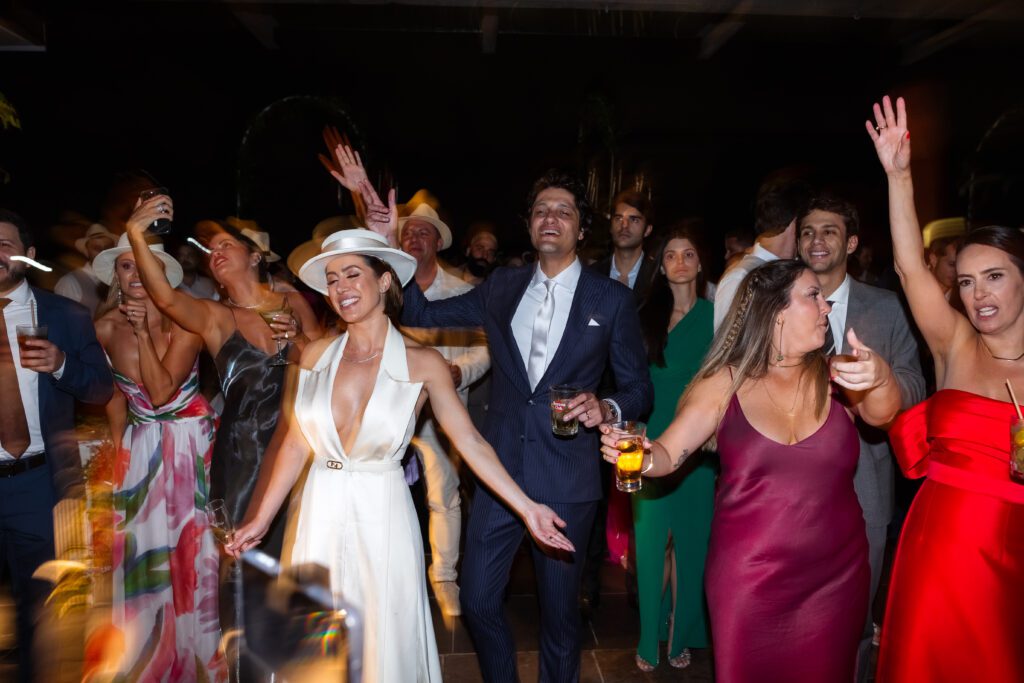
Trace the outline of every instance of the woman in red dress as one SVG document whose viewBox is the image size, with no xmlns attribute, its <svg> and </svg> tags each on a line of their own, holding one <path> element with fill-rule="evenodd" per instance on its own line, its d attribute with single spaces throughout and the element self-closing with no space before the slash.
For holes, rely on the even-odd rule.
<svg viewBox="0 0 1024 683">
<path fill-rule="evenodd" d="M 958 247 L 955 295 L 962 299 L 965 316 L 952 308 L 924 262 L 922 238 L 914 206 L 910 166 L 910 144 L 905 103 L 898 98 L 895 112 L 887 96 L 866 125 L 888 179 L 894 258 L 913 316 L 934 358 L 938 393 L 899 417 L 889 434 L 901 466 L 910 478 L 927 477 L 908 514 L 896 554 L 881 642 L 878 683 L 992 681 L 1024 681 L 1024 486 L 1010 479 L 1011 425 L 1017 416 L 1004 384 L 1007 379 L 1024 390 L 1024 235 L 1014 228 L 986 227 L 967 233 Z"/>
</svg>

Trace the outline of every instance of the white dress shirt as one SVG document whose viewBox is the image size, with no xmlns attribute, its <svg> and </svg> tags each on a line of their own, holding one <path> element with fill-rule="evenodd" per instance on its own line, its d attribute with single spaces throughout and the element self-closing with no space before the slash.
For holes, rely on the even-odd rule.
<svg viewBox="0 0 1024 683">
<path fill-rule="evenodd" d="M 755 243 L 749 253 L 745 254 L 743 258 L 731 268 L 727 270 L 718 283 L 714 301 L 713 327 L 716 333 L 724 320 L 743 280 L 752 270 L 765 263 L 780 259 L 774 253 L 762 247 L 759 243 Z"/>
<path fill-rule="evenodd" d="M 22 457 L 44 452 L 44 443 L 41 431 L 38 400 L 38 389 L 39 373 L 22 367 L 16 332 L 16 325 L 31 325 L 33 321 L 32 310 L 35 304 L 35 297 L 25 280 L 12 291 L 3 297 L 12 300 L 3 310 L 8 338 L 16 370 L 20 395 L 26 418 L 30 442 Z M 10 460 L 14 457 L 0 444 L 0 460 Z M 3 400 L 8 400 L 11 396 L 5 395 Z M 3 387 L 5 394 L 10 389 Z"/>
<path fill-rule="evenodd" d="M 840 285 L 831 295 L 825 298 L 833 303 L 828 317 L 835 344 L 835 353 L 841 354 L 845 345 L 845 329 L 848 307 L 850 284 L 850 277 L 848 273 Z"/>
<path fill-rule="evenodd" d="M 554 301 L 554 309 L 547 340 L 544 368 L 548 367 L 558 348 L 564 333 L 575 292 L 582 270 L 581 262 L 577 258 L 566 268 L 553 278 L 555 285 L 552 290 Z M 547 289 L 544 283 L 548 278 L 537 264 L 532 278 L 514 315 L 511 323 L 513 334 L 525 365 L 529 362 L 532 341 L 534 321 L 543 303 Z"/>
<path fill-rule="evenodd" d="M 628 286 L 634 290 L 639 271 L 644 259 L 644 254 L 642 250 L 640 256 L 635 263 L 627 275 Z M 611 265 L 609 275 L 611 279 L 619 280 L 621 274 L 617 267 L 615 258 L 613 253 L 611 260 Z"/>
</svg>

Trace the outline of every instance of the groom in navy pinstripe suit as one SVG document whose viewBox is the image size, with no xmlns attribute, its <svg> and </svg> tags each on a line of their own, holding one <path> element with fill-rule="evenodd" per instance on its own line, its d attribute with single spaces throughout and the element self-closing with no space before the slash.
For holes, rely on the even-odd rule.
<svg viewBox="0 0 1024 683">
<path fill-rule="evenodd" d="M 414 327 L 484 327 L 492 356 L 492 386 L 484 434 L 507 470 L 529 496 L 552 507 L 567 524 L 564 532 L 577 549 L 573 555 L 554 555 L 532 546 L 541 608 L 539 677 L 541 681 L 576 681 L 579 677 L 580 623 L 577 598 L 587 539 L 601 493 L 597 425 L 619 419 L 635 419 L 650 409 L 652 393 L 633 295 L 626 286 L 582 267 L 575 250 L 589 224 L 589 206 L 581 183 L 572 177 L 551 171 L 535 184 L 529 200 L 529 232 L 538 254 L 538 265 L 496 270 L 482 285 L 461 296 L 427 303 L 414 281 L 406 288 L 403 324 Z M 503 611 L 503 595 L 514 556 L 526 529 L 517 517 L 484 489 L 475 495 L 466 538 L 461 600 L 485 680 L 494 682 L 517 681 L 515 645 Z M 581 427 L 575 438 L 561 439 L 551 433 L 549 387 L 565 383 L 580 387 L 582 392 L 570 404 L 569 419 L 578 417 Z M 617 391 L 599 400 L 594 393 L 607 364 L 613 369 Z"/>
</svg>

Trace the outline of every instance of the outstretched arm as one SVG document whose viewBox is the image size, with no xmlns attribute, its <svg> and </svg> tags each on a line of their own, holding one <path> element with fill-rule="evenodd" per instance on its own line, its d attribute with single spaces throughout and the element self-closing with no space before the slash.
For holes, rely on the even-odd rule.
<svg viewBox="0 0 1024 683">
<path fill-rule="evenodd" d="M 723 396 L 727 395 L 731 380 L 729 373 L 723 369 L 710 378 L 697 380 L 684 396 L 684 401 L 678 406 L 675 418 L 661 435 L 645 443 L 645 449 L 651 453 L 651 459 L 644 469 L 644 475 L 652 477 L 666 476 L 676 470 L 715 433 L 723 411 Z M 601 449 L 605 460 L 614 464 L 618 460 L 619 452 L 616 446 L 619 438 L 616 432 L 608 425 L 601 425 Z"/>
<path fill-rule="evenodd" d="M 873 104 L 874 122 L 866 121 L 865 125 L 888 180 L 890 219 L 895 264 L 916 323 L 933 353 L 944 356 L 958 334 L 964 332 L 969 323 L 949 305 L 939 284 L 928 269 L 924 259 L 924 246 L 914 203 L 911 169 L 911 151 L 906 106 L 903 98 L 897 98 L 895 112 L 889 97 L 885 96 L 881 104 Z"/>
<path fill-rule="evenodd" d="M 145 238 L 146 227 L 158 218 L 173 218 L 173 206 L 171 198 L 165 195 L 159 195 L 137 203 L 135 209 L 127 222 L 127 232 L 141 280 L 151 299 L 162 312 L 187 331 L 200 335 L 210 348 L 219 348 L 219 343 L 216 303 L 205 299 L 197 299 L 188 294 L 173 289 L 167 280 L 162 264 L 149 248 Z"/>
<path fill-rule="evenodd" d="M 328 154 L 318 154 L 319 161 L 324 167 L 345 189 L 349 190 L 355 206 L 357 215 L 361 218 L 365 217 L 365 205 L 360 192 L 360 183 L 367 179 L 366 171 L 358 151 L 353 150 L 347 137 L 343 135 L 333 126 L 325 126 L 322 135 Z"/>
<path fill-rule="evenodd" d="M 475 429 L 466 410 L 457 395 L 444 359 L 433 349 L 417 349 L 417 369 L 422 376 L 435 418 L 476 475 L 523 519 L 536 543 L 556 549 L 572 552 L 576 549 L 559 529 L 567 525 L 550 508 L 532 501 L 508 474 L 490 445 Z"/>
</svg>

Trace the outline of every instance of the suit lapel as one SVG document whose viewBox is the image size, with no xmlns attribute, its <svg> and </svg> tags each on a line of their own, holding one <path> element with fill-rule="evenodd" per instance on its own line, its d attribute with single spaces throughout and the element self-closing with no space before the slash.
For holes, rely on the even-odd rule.
<svg viewBox="0 0 1024 683">
<path fill-rule="evenodd" d="M 842 353 L 849 354 L 852 350 L 847 339 L 847 331 L 852 328 L 860 334 L 860 327 L 865 312 L 865 308 L 862 293 L 859 289 L 859 282 L 850 277 L 847 306 L 847 313 L 843 331 L 842 348 Z"/>
<path fill-rule="evenodd" d="M 496 300 L 494 304 L 494 314 L 501 332 L 500 337 L 502 342 L 505 346 L 504 353 L 494 353 L 491 359 L 505 362 L 507 376 L 517 377 L 522 388 L 526 394 L 531 394 L 526 365 L 512 331 L 512 320 L 530 282 L 532 278 L 534 269 L 526 267 L 521 269 L 506 288 L 501 288 L 496 294 Z"/>
<path fill-rule="evenodd" d="M 599 283 L 608 280 L 590 271 L 584 267 L 581 272 L 566 325 L 558 347 L 538 385 L 540 387 L 558 383 L 553 380 L 560 369 L 564 368 L 573 349 L 590 320 L 590 312 L 594 311 L 600 299 L 603 290 Z"/>
</svg>

